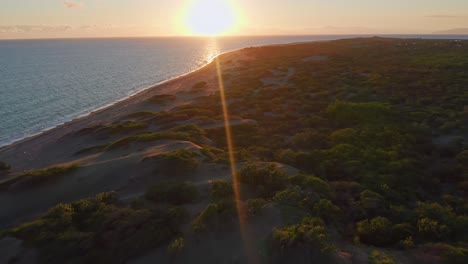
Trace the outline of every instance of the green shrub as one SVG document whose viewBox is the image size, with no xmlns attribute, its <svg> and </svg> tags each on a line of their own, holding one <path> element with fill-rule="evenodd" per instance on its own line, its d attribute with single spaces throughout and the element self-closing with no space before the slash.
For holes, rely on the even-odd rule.
<svg viewBox="0 0 468 264">
<path fill-rule="evenodd" d="M 420 236 L 424 239 L 431 241 L 435 241 L 439 240 L 444 239 L 448 236 L 449 230 L 447 226 L 447 225 L 439 223 L 438 221 L 427 218 L 423 218 L 418 220 L 417 225 L 418 232 Z"/>
<path fill-rule="evenodd" d="M 327 221 L 334 221 L 339 220 L 340 212 L 341 212 L 340 208 L 333 204 L 333 202 L 329 200 L 325 199 L 320 199 L 318 202 L 313 205 L 313 210 L 312 210 L 315 215 Z"/>
<path fill-rule="evenodd" d="M 307 198 L 307 193 L 302 190 L 299 186 L 292 186 L 294 187 L 287 188 L 283 190 L 279 191 L 274 195 L 273 200 L 274 201 L 280 204 L 303 208 L 308 208 L 311 202 Z"/>
<path fill-rule="evenodd" d="M 393 264 L 395 263 L 393 259 L 383 253 L 376 250 L 375 250 L 373 251 L 372 251 L 369 257 L 369 264 Z"/>
<path fill-rule="evenodd" d="M 198 167 L 199 163 L 197 159 L 198 154 L 189 150 L 185 149 L 180 149 L 178 150 L 162 154 L 158 158 L 159 166 L 157 170 L 167 174 L 180 175 L 186 175 L 194 171 Z"/>
<path fill-rule="evenodd" d="M 203 88 L 207 85 L 207 82 L 205 81 L 201 81 L 196 83 L 192 86 L 192 90 L 199 90 Z"/>
<path fill-rule="evenodd" d="M 286 186 L 287 182 L 286 172 L 282 169 L 278 168 L 275 164 L 257 163 L 250 163 L 240 169 L 239 174 L 239 181 L 246 184 L 252 185 L 256 187 L 263 187 L 264 191 L 263 196 L 271 196 L 277 191 L 282 189 Z"/>
<path fill-rule="evenodd" d="M 153 210 L 119 207 L 117 194 L 113 193 L 104 193 L 91 198 L 68 204 L 61 204 L 54 207 L 38 219 L 21 225 L 8 231 L 9 235 L 19 238 L 39 249 L 41 262 L 48 263 L 63 263 L 72 260 L 77 263 L 92 263 L 96 262 L 109 263 L 124 262 L 137 255 L 159 246 L 168 241 L 179 233 L 180 221 L 175 220 L 174 210 L 167 208 L 161 208 Z"/>
<path fill-rule="evenodd" d="M 183 238 L 177 238 L 170 243 L 167 249 L 169 255 L 174 256 L 181 254 L 185 246 L 185 242 Z"/>
<path fill-rule="evenodd" d="M 446 245 L 445 250 L 445 251 L 442 255 L 442 262 L 445 264 L 463 264 L 468 263 L 468 249 L 466 248 Z"/>
<path fill-rule="evenodd" d="M 326 228 L 321 220 L 317 218 L 304 218 L 300 224 L 289 226 L 274 230 L 273 235 L 273 249 L 279 249 L 283 252 L 290 249 L 303 248 L 313 251 L 318 251 L 323 253 L 327 253 L 333 251 L 334 247 L 330 242 Z"/>
<path fill-rule="evenodd" d="M 17 188 L 19 187 L 23 188 L 46 183 L 56 179 L 69 173 L 79 168 L 78 162 L 73 164 L 60 166 L 55 166 L 43 169 L 31 171 L 26 172 L 10 178 L 0 181 L 0 188 L 7 188 L 13 185 Z"/>
<path fill-rule="evenodd" d="M 6 172 L 10 170 L 11 168 L 12 167 L 8 164 L 2 161 L 0 161 L 0 173 L 2 172 Z"/>
<path fill-rule="evenodd" d="M 393 236 L 393 226 L 391 222 L 386 218 L 382 217 L 378 217 L 370 220 L 366 219 L 357 223 L 357 234 L 361 242 L 378 246 L 387 246 L 395 242 Z"/>
<path fill-rule="evenodd" d="M 367 210 L 371 209 L 375 209 L 379 208 L 383 206 L 384 200 L 383 196 L 375 192 L 368 190 L 364 190 L 364 191 L 360 193 L 360 204 L 363 208 Z"/>
<path fill-rule="evenodd" d="M 222 228 L 226 228 L 226 222 L 231 221 L 236 214 L 235 202 L 230 200 L 226 200 L 219 202 L 210 204 L 193 220 L 192 225 L 192 229 L 197 233 L 205 232 L 210 231 L 216 231 Z"/>
<path fill-rule="evenodd" d="M 146 193 L 145 196 L 147 200 L 158 203 L 170 203 L 176 205 L 191 203 L 197 199 L 199 195 L 197 188 L 193 184 L 189 182 L 163 182 L 149 188 Z"/>
<path fill-rule="evenodd" d="M 148 99 L 148 101 L 155 103 L 156 103 L 160 104 L 165 103 L 176 100 L 176 95 L 168 94 L 161 94 L 159 95 L 155 95 Z"/>
<path fill-rule="evenodd" d="M 301 174 L 297 174 L 288 178 L 289 183 L 295 185 L 299 186 L 305 189 L 309 189 L 321 195 L 321 196 L 328 197 L 332 194 L 329 184 L 320 178 L 312 175 Z"/>
<path fill-rule="evenodd" d="M 73 155 L 78 155 L 85 154 L 91 152 L 101 152 L 105 150 L 108 146 L 108 144 L 105 144 L 101 145 L 93 146 L 85 148 L 84 148 L 74 153 L 76 154 Z"/>
<path fill-rule="evenodd" d="M 404 239 L 405 240 L 400 241 L 400 246 L 404 249 L 408 250 L 414 248 L 415 246 L 415 244 L 412 236 L 410 236 Z"/>
<path fill-rule="evenodd" d="M 378 102 L 374 102 L 356 103 L 350 102 L 338 101 L 329 105 L 327 109 L 328 112 L 333 119 L 343 124 L 354 124 L 356 123 L 370 125 L 382 124 L 390 121 L 393 116 L 390 106 L 386 104 Z"/>
<path fill-rule="evenodd" d="M 179 126 L 170 130 L 173 132 L 180 132 L 188 134 L 193 139 L 197 139 L 205 135 L 205 131 L 198 126 L 196 125 L 186 125 L 182 126 Z"/>
<path fill-rule="evenodd" d="M 149 142 L 166 139 L 169 140 L 192 140 L 189 134 L 181 132 L 168 132 L 163 132 L 145 133 L 133 136 L 125 137 L 111 143 L 106 146 L 106 150 L 113 150 L 121 148 L 127 146 L 132 143 L 137 142 Z"/>
<path fill-rule="evenodd" d="M 116 124 L 111 126 L 107 128 L 102 130 L 103 131 L 107 131 L 107 130 L 111 133 L 122 133 L 132 131 L 140 130 L 148 128 L 148 124 L 147 123 L 139 122 L 133 122 L 129 121 L 121 124 Z M 98 131 L 96 132 L 100 132 L 102 131 Z"/>
<path fill-rule="evenodd" d="M 257 215 L 259 214 L 261 210 L 268 202 L 264 199 L 258 198 L 260 199 L 251 199 L 247 200 L 247 206 L 249 215 L 253 215 L 251 216 Z"/>
<path fill-rule="evenodd" d="M 229 182 L 225 180 L 214 180 L 210 181 L 210 195 L 212 199 L 232 199 L 234 194 L 233 189 L 232 183 Z"/>
</svg>

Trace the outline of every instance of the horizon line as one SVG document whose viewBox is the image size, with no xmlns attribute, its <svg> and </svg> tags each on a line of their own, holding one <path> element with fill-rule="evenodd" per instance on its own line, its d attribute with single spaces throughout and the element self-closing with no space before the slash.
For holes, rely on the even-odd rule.
<svg viewBox="0 0 468 264">
<path fill-rule="evenodd" d="M 446 36 L 468 36 L 468 33 L 461 34 L 441 33 L 342 33 L 338 34 L 265 34 L 243 35 L 221 35 L 217 36 L 201 35 L 171 35 L 149 36 L 113 36 L 105 37 L 107 36 L 99 37 L 54 37 L 32 38 L 0 38 L 0 41 L 30 40 L 67 40 L 94 39 L 121 39 L 162 38 L 220 38 L 243 37 L 288 37 L 325 36 L 400 36 L 423 35 Z"/>
</svg>

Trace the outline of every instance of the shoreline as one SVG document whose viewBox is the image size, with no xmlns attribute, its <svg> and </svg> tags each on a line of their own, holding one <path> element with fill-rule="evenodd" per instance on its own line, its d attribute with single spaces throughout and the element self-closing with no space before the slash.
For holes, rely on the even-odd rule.
<svg viewBox="0 0 468 264">
<path fill-rule="evenodd" d="M 88 113 L 80 115 L 68 121 L 55 125 L 23 138 L 12 142 L 0 147 L 0 153 L 5 150 L 16 145 L 21 144 L 39 137 L 53 130 L 65 127 L 74 123 L 85 119 L 90 118 L 94 115 L 107 110 L 118 105 L 118 104 L 123 103 L 128 100 L 134 100 L 138 97 L 144 95 L 142 94 L 150 90 L 154 90 L 161 86 L 169 84 L 171 82 L 195 73 L 202 70 L 211 64 L 217 58 L 224 55 L 242 50 L 250 47 L 244 47 L 238 49 L 230 50 L 219 54 L 212 58 L 210 61 L 195 69 L 186 73 L 169 78 L 146 87 L 123 98 L 105 105 L 94 110 Z M 252 47 L 269 46 L 282 45 L 286 44 L 270 44 L 272 45 L 267 45 L 249 46 Z M 297 42 L 287 43 L 288 44 L 293 44 Z"/>
<path fill-rule="evenodd" d="M 219 54 L 214 57 L 208 62 L 193 70 L 186 73 L 169 78 L 151 85 L 129 95 L 116 101 L 109 103 L 90 112 L 85 114 L 80 115 L 72 119 L 50 127 L 42 130 L 38 132 L 20 139 L 12 142 L 0 147 L 0 153 L 13 146 L 19 144 L 23 143 L 38 137 L 53 130 L 65 127 L 72 124 L 77 121 L 90 117 L 93 115 L 124 102 L 138 96 L 143 93 L 150 90 L 156 89 L 160 86 L 164 85 L 170 82 L 197 72 L 210 65 L 216 59 L 221 56 L 240 51 L 247 48 L 258 47 L 281 46 L 286 45 L 290 45 L 321 42 L 331 40 L 315 40 L 313 41 L 298 42 L 294 42 L 271 44 L 265 44 L 253 45 L 236 49 L 226 51 Z M 356 35 L 357 39 L 360 37 Z"/>
</svg>

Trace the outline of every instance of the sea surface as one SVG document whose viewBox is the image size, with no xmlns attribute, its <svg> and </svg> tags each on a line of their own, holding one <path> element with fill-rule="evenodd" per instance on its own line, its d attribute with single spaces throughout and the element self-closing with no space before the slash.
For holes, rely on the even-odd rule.
<svg viewBox="0 0 468 264">
<path fill-rule="evenodd" d="M 0 40 L 0 147 L 42 132 L 128 97 L 155 84 L 195 70 L 208 63 L 216 56 L 221 53 L 246 47 L 265 45 L 359 37 L 364 35 L 330 35 L 316 36 L 269 36 L 212 38 L 190 37 L 130 38 L 96 39 L 16 40 Z M 468 36 L 444 35 L 394 35 L 393 37 L 413 38 L 411 37 L 426 38 L 468 39 Z"/>
</svg>

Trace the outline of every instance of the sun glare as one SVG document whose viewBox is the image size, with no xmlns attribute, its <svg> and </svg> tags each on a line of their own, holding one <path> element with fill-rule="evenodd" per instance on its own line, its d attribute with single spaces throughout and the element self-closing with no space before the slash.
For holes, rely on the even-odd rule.
<svg viewBox="0 0 468 264">
<path fill-rule="evenodd" d="M 236 17 L 234 7 L 226 0 L 194 0 L 190 5 L 185 16 L 185 27 L 189 34 L 198 35 L 211 36 L 222 35 L 227 33 L 233 29 L 236 23 Z"/>
</svg>

